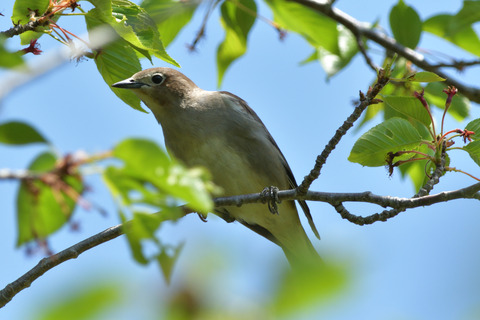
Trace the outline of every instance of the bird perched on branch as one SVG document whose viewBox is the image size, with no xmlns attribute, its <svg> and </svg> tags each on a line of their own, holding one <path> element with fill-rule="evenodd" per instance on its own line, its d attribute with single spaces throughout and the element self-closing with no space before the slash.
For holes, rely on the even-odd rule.
<svg viewBox="0 0 480 320">
<path fill-rule="evenodd" d="M 190 79 L 178 71 L 168 68 L 151 68 L 134 74 L 131 78 L 115 83 L 112 87 L 130 89 L 141 99 L 152 112 L 162 127 L 167 149 L 178 159 L 188 166 L 204 166 L 211 172 L 214 183 L 223 188 L 223 196 L 232 196 L 259 192 L 270 185 L 283 190 L 297 187 L 293 174 L 285 158 L 274 140 L 256 113 L 239 96 L 223 91 L 207 91 L 200 88 Z M 228 221 L 237 221 L 281 247 L 291 265 L 308 260 L 321 261 L 318 255 L 302 227 L 294 201 L 284 201 L 278 205 L 276 213 L 272 213 L 265 204 L 248 204 L 240 207 L 232 206 L 216 209 L 216 214 Z M 319 237 L 307 205 L 304 200 L 299 202 L 316 236 Z"/>
</svg>

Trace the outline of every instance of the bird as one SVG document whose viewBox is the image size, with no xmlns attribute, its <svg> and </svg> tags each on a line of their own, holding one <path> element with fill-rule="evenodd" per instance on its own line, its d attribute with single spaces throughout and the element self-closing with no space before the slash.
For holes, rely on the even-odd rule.
<svg viewBox="0 0 480 320">
<path fill-rule="evenodd" d="M 174 69 L 165 67 L 157 67 L 143 70 L 122 81 L 113 84 L 112 87 L 132 90 L 151 111 L 162 128 L 166 147 L 169 153 L 189 167 L 202 166 L 210 171 L 214 183 L 223 189 L 223 196 L 233 196 L 260 192 L 269 187 L 275 187 L 281 190 L 297 188 L 297 184 L 290 168 L 282 152 L 262 121 L 243 99 L 229 92 L 223 91 L 209 91 L 201 89 L 190 79 L 182 73 Z M 302 264 L 307 261 L 318 263 L 321 259 L 308 237 L 301 223 L 294 201 L 284 201 L 278 204 L 274 214 L 262 203 L 216 208 L 214 213 L 228 222 L 236 221 L 281 247 L 291 267 Z M 305 201 L 300 199 L 299 203 L 316 237 L 320 239 L 308 206 Z"/>
</svg>

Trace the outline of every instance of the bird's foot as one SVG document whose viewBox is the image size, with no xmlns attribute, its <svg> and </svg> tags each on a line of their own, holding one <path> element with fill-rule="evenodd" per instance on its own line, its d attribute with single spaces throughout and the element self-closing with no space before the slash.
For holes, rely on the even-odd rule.
<svg viewBox="0 0 480 320">
<path fill-rule="evenodd" d="M 202 222 L 207 222 L 207 215 L 205 214 L 199 213 L 197 212 L 198 217 L 199 217 Z"/>
<path fill-rule="evenodd" d="M 264 203 L 268 203 L 268 207 L 270 212 L 273 214 L 278 214 L 278 208 L 277 204 L 281 203 L 280 202 L 278 198 L 278 193 L 279 189 L 278 188 L 274 186 L 269 186 L 271 187 L 267 187 L 261 192 L 262 196 L 262 202 Z"/>
</svg>

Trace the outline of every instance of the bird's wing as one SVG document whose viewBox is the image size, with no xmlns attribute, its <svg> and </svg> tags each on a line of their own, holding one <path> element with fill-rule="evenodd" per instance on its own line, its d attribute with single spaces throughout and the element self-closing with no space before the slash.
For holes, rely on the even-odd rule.
<svg viewBox="0 0 480 320">
<path fill-rule="evenodd" d="M 224 91 L 220 91 L 220 93 L 231 97 L 237 100 L 242 108 L 258 122 L 261 124 L 265 131 L 269 140 L 275 147 L 278 151 L 281 156 L 282 163 L 284 167 L 286 173 L 288 177 L 289 184 L 292 189 L 297 188 L 298 186 L 292 171 L 288 164 L 288 163 L 280 149 L 275 141 L 269 132 L 264 124 L 255 112 L 244 100 L 237 96 L 229 92 Z M 307 219 L 312 230 L 317 238 L 320 239 L 319 233 L 315 225 L 309 208 L 307 204 L 304 200 L 298 200 L 299 203 Z"/>
</svg>

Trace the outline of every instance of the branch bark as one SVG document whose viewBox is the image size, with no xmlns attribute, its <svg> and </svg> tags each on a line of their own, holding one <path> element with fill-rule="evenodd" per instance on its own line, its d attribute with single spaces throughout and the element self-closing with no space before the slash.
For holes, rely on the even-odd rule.
<svg viewBox="0 0 480 320">
<path fill-rule="evenodd" d="M 369 89 L 366 96 L 360 91 L 360 104 L 356 107 L 352 113 L 336 131 L 334 135 L 327 144 L 321 154 L 316 159 L 314 167 L 297 188 L 299 194 L 305 194 L 308 190 L 313 182 L 315 180 L 319 177 L 322 167 L 326 162 L 328 157 L 338 144 L 342 138 L 353 125 L 357 121 L 368 106 L 380 102 L 376 97 L 389 81 L 390 70 L 379 69 L 377 77 L 377 81 L 373 87 Z"/>
<path fill-rule="evenodd" d="M 447 79 L 446 83 L 451 86 L 455 86 L 462 94 L 472 101 L 480 104 L 480 89 L 468 86 L 449 76 L 440 70 L 440 67 L 428 62 L 423 55 L 409 48 L 405 47 L 398 43 L 392 38 L 371 28 L 365 23 L 360 22 L 351 16 L 336 8 L 332 7 L 332 5 L 318 0 L 288 0 L 301 4 L 329 17 L 348 28 L 354 35 L 361 35 L 377 43 L 386 49 L 394 52 L 410 61 L 417 66 L 427 71 L 433 72 L 443 78 Z"/>
<path fill-rule="evenodd" d="M 331 204 L 341 214 L 342 202 L 360 202 L 376 204 L 385 207 L 390 207 L 398 211 L 395 215 L 409 208 L 421 207 L 458 199 L 475 199 L 480 200 L 480 182 L 468 187 L 452 191 L 443 192 L 433 195 L 427 195 L 414 198 L 403 198 L 377 195 L 370 192 L 352 193 L 337 193 L 309 191 L 301 196 L 295 189 L 278 192 L 278 200 L 305 200 L 325 202 Z M 42 259 L 37 265 L 0 291 L 0 308 L 6 305 L 17 294 L 24 289 L 29 287 L 34 281 L 53 268 L 68 260 L 77 258 L 82 253 L 101 244 L 116 238 L 124 233 L 124 228 L 128 223 L 115 226 L 105 230 L 78 243 L 58 253 Z M 266 197 L 261 193 L 228 197 L 216 198 L 214 202 L 216 207 L 237 206 L 254 203 L 261 203 Z M 366 217 L 362 217 L 350 214 L 349 221 L 360 225 L 373 223 L 379 221 L 385 221 L 393 216 L 386 216 L 383 212 Z M 185 215 L 192 212 L 189 208 L 184 208 Z"/>
<path fill-rule="evenodd" d="M 24 24 L 19 24 L 5 31 L 0 32 L 0 37 L 10 38 L 23 33 L 27 31 L 35 31 L 36 28 L 42 25 L 42 23 L 39 19 L 34 21 L 29 21 L 28 23 Z"/>
</svg>

